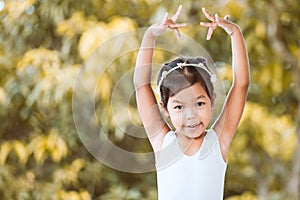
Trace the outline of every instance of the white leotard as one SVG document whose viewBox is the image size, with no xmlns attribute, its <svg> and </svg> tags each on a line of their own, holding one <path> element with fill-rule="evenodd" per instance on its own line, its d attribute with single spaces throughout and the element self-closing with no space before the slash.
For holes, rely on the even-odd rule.
<svg viewBox="0 0 300 200">
<path fill-rule="evenodd" d="M 224 181 L 227 164 L 223 159 L 221 152 L 218 138 L 215 132 L 211 129 L 207 131 L 200 149 L 194 155 L 188 156 L 182 153 L 179 146 L 175 131 L 170 131 L 165 137 L 162 145 L 162 149 L 160 152 L 156 152 L 156 167 L 157 173 L 158 195 L 158 200 L 219 200 L 223 199 Z"/>
</svg>

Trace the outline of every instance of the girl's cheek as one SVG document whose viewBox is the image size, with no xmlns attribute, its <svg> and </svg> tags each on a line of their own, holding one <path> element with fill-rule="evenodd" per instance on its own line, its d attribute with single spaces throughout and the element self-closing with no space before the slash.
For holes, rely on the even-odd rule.
<svg viewBox="0 0 300 200">
<path fill-rule="evenodd" d="M 178 122 L 182 121 L 183 117 L 182 114 L 174 113 L 170 113 L 170 116 L 171 120 L 178 123 Z"/>
<path fill-rule="evenodd" d="M 174 122 L 175 120 L 177 124 L 182 124 L 184 120 L 183 121 L 183 116 L 182 115 L 178 115 L 178 117 L 177 115 L 175 119 L 174 117 Z"/>
</svg>

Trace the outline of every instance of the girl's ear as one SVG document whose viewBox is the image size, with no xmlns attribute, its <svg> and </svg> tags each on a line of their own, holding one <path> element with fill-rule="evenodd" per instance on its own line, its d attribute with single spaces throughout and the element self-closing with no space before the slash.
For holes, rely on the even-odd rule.
<svg viewBox="0 0 300 200">
<path fill-rule="evenodd" d="M 170 116 L 168 111 L 166 107 L 163 106 L 163 102 L 161 101 L 160 100 L 160 105 L 162 108 L 163 114 L 167 117 L 169 117 Z"/>
</svg>

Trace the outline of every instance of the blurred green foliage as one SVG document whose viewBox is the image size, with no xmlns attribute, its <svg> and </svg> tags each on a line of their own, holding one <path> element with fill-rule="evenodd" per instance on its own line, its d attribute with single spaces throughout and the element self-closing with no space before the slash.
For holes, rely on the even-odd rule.
<svg viewBox="0 0 300 200">
<path fill-rule="evenodd" d="M 224 32 L 217 30 L 210 42 L 205 41 L 206 31 L 197 24 L 204 19 L 200 11 L 202 6 L 221 15 L 230 14 L 232 19 L 241 26 L 246 40 L 251 66 L 252 81 L 245 113 L 230 151 L 224 196 L 229 200 L 248 199 L 299 199 L 300 181 L 300 67 L 299 63 L 300 57 L 300 15 L 299 2 L 295 0 L 278 1 L 274 0 L 231 0 L 175 1 L 153 0 L 120 1 L 88 0 L 81 1 L 63 0 L 0 0 L 0 146 L 0 199 L 43 199 L 156 199 L 156 180 L 155 173 L 133 174 L 121 172 L 107 167 L 88 153 L 78 137 L 72 115 L 72 106 L 73 84 L 82 65 L 97 47 L 114 35 L 134 29 L 148 26 L 166 11 L 175 11 L 179 3 L 183 4 L 184 10 L 182 21 L 188 22 L 189 26 L 181 31 L 200 43 L 218 64 L 219 75 L 225 79 L 225 91 L 231 78 L 230 62 L 231 64 L 230 41 Z M 130 137 L 116 127 L 110 105 L 114 86 L 122 75 L 132 69 L 134 65 L 136 53 L 134 52 L 125 58 L 121 57 L 113 62 L 109 72 L 105 73 L 98 82 L 96 93 L 97 106 L 96 110 L 98 123 L 106 130 L 111 140 L 120 146 L 131 151 L 151 151 L 149 143 L 144 140 L 135 145 Z M 122 125 L 127 129 L 132 128 L 132 119 L 135 123 L 140 124 L 133 96 L 127 106 L 133 118 L 122 121 Z M 139 44 L 141 38 L 123 38 L 118 44 L 132 45 Z M 114 45 L 101 55 L 113 59 L 119 50 Z M 84 83 L 88 89 L 90 80 L 99 78 L 90 73 Z M 166 55 L 157 53 L 157 59 L 166 60 Z M 132 90 L 132 82 L 124 86 L 124 90 Z"/>
</svg>

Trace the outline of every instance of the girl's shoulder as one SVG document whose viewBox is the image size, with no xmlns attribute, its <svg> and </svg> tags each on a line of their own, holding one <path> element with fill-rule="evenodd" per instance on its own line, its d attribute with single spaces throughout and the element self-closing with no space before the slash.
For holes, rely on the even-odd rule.
<svg viewBox="0 0 300 200">
<path fill-rule="evenodd" d="M 199 151 L 199 159 L 204 158 L 209 155 L 211 154 L 211 152 L 215 150 L 219 146 L 219 142 L 218 137 L 216 133 L 213 129 L 208 129 L 206 132 L 204 139 L 204 140 Z"/>
<path fill-rule="evenodd" d="M 216 139 L 218 139 L 218 136 L 215 130 L 213 129 L 209 129 L 205 132 L 207 132 L 206 136 L 211 138 L 215 140 Z"/>
<path fill-rule="evenodd" d="M 166 133 L 163 139 L 162 144 L 162 148 L 163 148 L 170 144 L 176 140 L 176 135 L 175 131 L 171 130 L 170 131 Z"/>
</svg>

